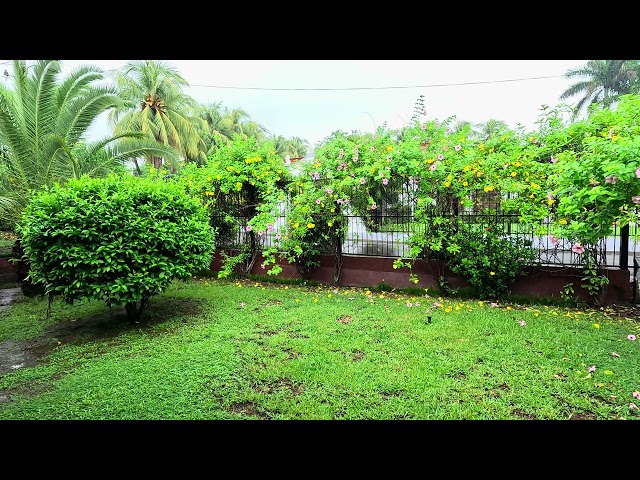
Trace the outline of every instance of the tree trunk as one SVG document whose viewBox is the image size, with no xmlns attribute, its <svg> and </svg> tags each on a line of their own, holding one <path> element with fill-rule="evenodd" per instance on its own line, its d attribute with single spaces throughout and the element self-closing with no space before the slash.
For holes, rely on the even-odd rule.
<svg viewBox="0 0 640 480">
<path fill-rule="evenodd" d="M 150 304 L 150 298 L 145 296 L 144 295 L 139 304 L 136 302 L 130 302 L 125 305 L 125 309 L 127 314 L 127 317 L 130 323 L 135 325 L 140 324 L 140 319 L 144 310 L 146 310 Z"/>
</svg>

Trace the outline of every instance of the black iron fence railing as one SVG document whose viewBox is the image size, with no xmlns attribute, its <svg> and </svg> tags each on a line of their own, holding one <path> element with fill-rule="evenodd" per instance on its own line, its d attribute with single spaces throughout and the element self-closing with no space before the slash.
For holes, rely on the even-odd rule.
<svg viewBox="0 0 640 480">
<path fill-rule="evenodd" d="M 454 218 L 462 225 L 486 225 L 490 223 L 500 229 L 500 233 L 507 237 L 529 240 L 532 248 L 536 250 L 539 262 L 544 265 L 571 266 L 582 266 L 582 256 L 574 253 L 566 240 L 559 238 L 556 244 L 548 235 L 549 224 L 530 225 L 521 223 L 518 214 L 501 212 L 499 196 L 493 192 L 480 192 L 472 198 L 473 205 L 465 207 L 460 202 L 444 199 L 439 203 L 434 201 L 434 214 L 417 222 L 414 213 L 416 198 L 410 182 L 403 182 L 394 194 L 385 193 L 384 197 L 380 197 L 375 217 L 364 218 L 348 210 L 343 211 L 347 221 L 347 232 L 342 240 L 341 251 L 343 255 L 393 257 L 409 257 L 411 250 L 410 237 L 416 233 L 424 232 L 431 218 L 438 216 L 450 219 Z M 249 241 L 246 229 L 247 223 L 255 212 L 255 199 L 251 197 L 251 192 L 242 191 L 226 198 L 216 206 L 216 213 L 212 217 L 212 225 L 218 229 L 217 246 L 221 248 L 238 248 Z M 610 234 L 598 244 L 599 254 L 607 268 L 633 268 L 635 255 L 640 255 L 640 230 L 638 225 L 632 224 L 622 228 L 612 225 Z M 290 203 L 287 199 L 277 207 L 273 231 L 265 231 L 258 239 L 258 248 L 267 248 L 276 244 L 276 236 L 282 233 Z"/>
</svg>

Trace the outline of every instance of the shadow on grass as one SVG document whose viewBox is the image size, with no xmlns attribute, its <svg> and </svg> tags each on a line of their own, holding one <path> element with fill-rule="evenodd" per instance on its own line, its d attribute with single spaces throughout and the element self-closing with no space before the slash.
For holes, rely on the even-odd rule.
<svg viewBox="0 0 640 480">
<path fill-rule="evenodd" d="M 140 329 L 152 331 L 158 326 L 176 319 L 186 322 L 200 311 L 200 302 L 196 300 L 166 297 L 153 298 L 151 305 L 143 314 L 141 324 L 133 325 L 128 320 L 124 308 L 112 309 L 98 315 L 59 321 L 50 327 L 41 335 L 25 341 L 8 340 L 0 343 L 0 375 L 21 368 L 34 366 L 61 344 L 74 344 L 78 345 L 98 339 L 113 338 L 124 332 L 136 329 Z"/>
</svg>

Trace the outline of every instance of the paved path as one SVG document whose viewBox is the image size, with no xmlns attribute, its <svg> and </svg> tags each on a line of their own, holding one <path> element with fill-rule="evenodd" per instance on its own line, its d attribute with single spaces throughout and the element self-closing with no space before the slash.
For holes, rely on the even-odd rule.
<svg viewBox="0 0 640 480">
<path fill-rule="evenodd" d="M 6 288 L 0 289 L 0 313 L 10 308 L 17 300 L 23 296 L 22 291 L 20 287 L 16 287 L 12 288 Z"/>
</svg>

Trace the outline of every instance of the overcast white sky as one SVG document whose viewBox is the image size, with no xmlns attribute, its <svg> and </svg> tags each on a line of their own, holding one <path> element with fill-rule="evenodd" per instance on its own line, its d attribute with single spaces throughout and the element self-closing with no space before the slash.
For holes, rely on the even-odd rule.
<svg viewBox="0 0 640 480">
<path fill-rule="evenodd" d="M 201 103 L 218 102 L 229 108 L 241 108 L 272 134 L 307 139 L 312 146 L 336 130 L 370 132 L 385 122 L 389 128 L 398 128 L 410 122 L 414 105 L 420 95 L 424 95 L 428 119 L 442 119 L 454 115 L 461 120 L 478 123 L 493 119 L 502 120 L 515 129 L 519 123 L 533 130 L 542 105 L 555 106 L 560 103 L 559 95 L 575 81 L 562 78 L 569 69 L 585 65 L 588 60 L 165 60 L 180 72 L 191 86 L 184 91 Z M 63 67 L 72 68 L 82 64 L 96 65 L 108 70 L 124 66 L 128 60 L 62 60 Z M 110 132 L 104 119 L 91 129 L 93 135 L 100 137 Z M 353 89 L 364 87 L 368 90 L 294 90 L 299 89 Z M 575 103 L 580 99 L 574 98 L 566 103 Z M 380 87 L 412 87 L 408 88 L 384 88 Z"/>
</svg>

